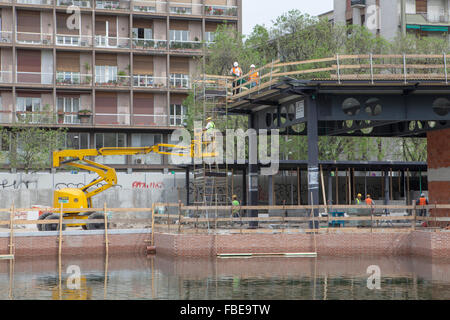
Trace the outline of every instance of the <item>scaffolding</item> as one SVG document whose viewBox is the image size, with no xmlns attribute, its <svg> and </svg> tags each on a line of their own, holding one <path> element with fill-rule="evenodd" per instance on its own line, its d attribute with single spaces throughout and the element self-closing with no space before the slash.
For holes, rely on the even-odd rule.
<svg viewBox="0 0 450 320">
<path fill-rule="evenodd" d="M 194 134 L 196 142 L 202 141 L 202 143 L 197 143 L 194 154 L 193 172 L 194 176 L 193 182 L 194 186 L 193 205 L 205 205 L 209 206 L 228 205 L 232 202 L 229 193 L 229 172 L 226 160 L 222 166 L 216 161 L 210 157 L 205 157 L 204 154 L 215 154 L 220 156 L 224 152 L 219 152 L 215 149 L 223 146 L 215 144 L 218 140 L 217 131 L 211 136 L 211 141 L 203 142 L 205 139 L 204 130 L 196 130 Z M 230 77 L 220 76 L 213 76 L 203 75 L 200 79 L 196 79 L 193 84 L 194 92 L 194 101 L 196 113 L 194 117 L 194 121 L 201 121 L 203 127 L 205 126 L 209 117 L 216 124 L 221 124 L 216 129 L 222 133 L 222 138 L 228 126 L 228 105 L 231 83 Z M 212 152 L 201 150 L 207 148 Z"/>
</svg>

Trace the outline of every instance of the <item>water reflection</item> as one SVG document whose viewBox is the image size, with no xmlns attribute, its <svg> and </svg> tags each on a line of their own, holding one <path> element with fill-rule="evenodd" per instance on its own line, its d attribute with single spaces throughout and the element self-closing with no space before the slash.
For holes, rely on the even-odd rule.
<svg viewBox="0 0 450 320">
<path fill-rule="evenodd" d="M 450 262 L 408 257 L 379 257 L 367 258 L 359 257 L 339 258 L 333 257 L 303 258 L 206 259 L 176 258 L 161 256 L 128 256 L 103 256 L 88 257 L 62 256 L 61 261 L 56 258 L 18 258 L 14 261 L 0 262 L 0 299 L 130 299 L 304 299 L 330 300 L 338 299 L 450 299 Z M 366 268 L 371 265 L 378 265 L 381 270 L 381 290 L 368 290 Z M 69 266 L 78 265 L 81 271 L 80 287 L 76 289 L 69 288 L 67 282 L 71 274 L 66 272 Z"/>
</svg>

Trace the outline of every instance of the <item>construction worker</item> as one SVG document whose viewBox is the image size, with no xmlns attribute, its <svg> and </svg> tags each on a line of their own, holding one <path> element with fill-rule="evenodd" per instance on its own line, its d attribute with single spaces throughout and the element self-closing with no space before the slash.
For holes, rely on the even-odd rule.
<svg viewBox="0 0 450 320">
<path fill-rule="evenodd" d="M 374 205 L 374 201 L 371 199 L 371 195 L 369 194 L 367 194 L 365 201 L 367 205 Z"/>
<path fill-rule="evenodd" d="M 428 200 L 425 195 L 426 194 L 422 193 L 421 194 L 420 198 L 416 201 L 416 205 L 423 206 L 427 205 L 429 204 Z M 426 216 L 427 214 L 427 213 L 426 209 L 420 209 L 419 212 L 419 216 Z"/>
<path fill-rule="evenodd" d="M 207 120 L 206 118 L 207 124 L 204 130 L 205 131 L 209 133 L 213 133 L 212 132 L 215 128 L 215 123 L 212 121 L 212 117 L 208 117 Z"/>
<path fill-rule="evenodd" d="M 357 205 L 360 205 L 362 201 L 362 194 L 358 193 L 357 197 L 355 201 L 356 206 Z"/>
<path fill-rule="evenodd" d="M 240 203 L 237 199 L 237 195 L 233 195 L 232 198 L 232 207 L 233 205 L 232 213 L 232 217 L 240 217 L 240 211 L 239 206 L 240 208 Z"/>
<path fill-rule="evenodd" d="M 250 67 L 249 81 L 250 83 L 250 89 L 258 85 L 259 81 L 259 72 L 255 71 L 255 67 L 256 68 L 254 64 L 253 63 Z"/>
<path fill-rule="evenodd" d="M 233 67 L 230 72 L 230 74 L 236 78 L 240 78 L 242 75 L 242 70 L 239 66 L 238 62 L 234 62 Z M 233 81 L 233 88 L 234 88 L 241 85 L 242 83 L 242 79 L 238 80 Z M 233 95 L 238 94 L 241 92 L 240 88 L 233 90 Z"/>
</svg>

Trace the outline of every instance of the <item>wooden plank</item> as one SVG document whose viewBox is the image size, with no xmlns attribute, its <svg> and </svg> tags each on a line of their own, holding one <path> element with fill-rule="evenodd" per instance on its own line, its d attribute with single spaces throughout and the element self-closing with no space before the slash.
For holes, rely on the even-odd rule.
<svg viewBox="0 0 450 320">
<path fill-rule="evenodd" d="M 273 74 L 274 77 L 279 77 L 292 75 L 296 75 L 313 73 L 320 72 L 333 71 L 337 69 L 338 68 L 332 67 L 324 67 L 326 68 L 322 68 L 303 70 L 295 71 L 280 73 Z"/>
<path fill-rule="evenodd" d="M 3 255 L 0 255 L 0 260 L 14 260 L 14 255 L 12 254 L 7 254 Z"/>
<path fill-rule="evenodd" d="M 314 63 L 317 63 L 335 61 L 336 59 L 336 57 L 329 57 L 331 58 L 327 58 L 315 59 L 311 60 L 299 61 L 292 62 L 280 63 L 273 66 L 275 67 L 281 67 L 299 65 Z"/>
</svg>

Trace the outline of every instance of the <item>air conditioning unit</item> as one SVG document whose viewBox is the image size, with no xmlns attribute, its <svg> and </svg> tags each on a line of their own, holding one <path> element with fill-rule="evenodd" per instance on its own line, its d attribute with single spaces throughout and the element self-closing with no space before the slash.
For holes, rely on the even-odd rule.
<svg viewBox="0 0 450 320">
<path fill-rule="evenodd" d="M 139 164 L 139 165 L 144 163 L 143 159 L 139 158 L 135 158 L 137 159 L 134 159 L 134 164 Z"/>
</svg>

